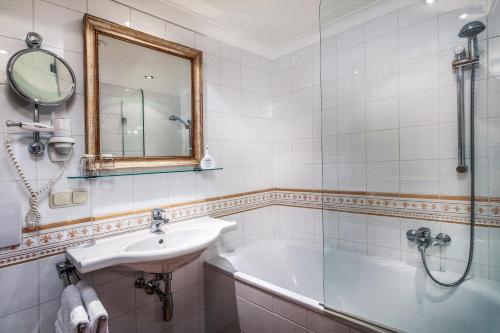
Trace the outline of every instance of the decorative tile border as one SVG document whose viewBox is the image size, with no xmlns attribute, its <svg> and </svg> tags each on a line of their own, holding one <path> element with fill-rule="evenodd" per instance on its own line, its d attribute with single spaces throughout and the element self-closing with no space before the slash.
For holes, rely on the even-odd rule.
<svg viewBox="0 0 500 333">
<path fill-rule="evenodd" d="M 440 199 L 433 195 L 426 198 L 415 196 L 375 195 L 359 192 L 322 191 L 302 189 L 267 189 L 265 190 L 238 194 L 199 201 L 166 206 L 174 223 L 193 218 L 209 215 L 215 217 L 220 217 L 273 205 L 280 205 L 375 215 L 427 220 L 441 222 L 469 224 L 470 204 L 465 200 Z M 138 212 L 118 213 L 113 215 L 45 225 L 38 230 L 26 230 L 23 235 L 22 242 L 19 246 L 0 249 L 0 267 L 12 265 L 46 256 L 64 252 L 66 248 L 94 240 L 139 230 L 150 226 L 150 217 L 147 209 Z M 476 222 L 478 226 L 500 227 L 500 201 L 488 200 L 478 202 L 476 206 Z"/>
</svg>

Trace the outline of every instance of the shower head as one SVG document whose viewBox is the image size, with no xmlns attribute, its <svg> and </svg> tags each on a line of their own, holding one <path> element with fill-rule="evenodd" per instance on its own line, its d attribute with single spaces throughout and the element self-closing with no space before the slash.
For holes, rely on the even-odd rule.
<svg viewBox="0 0 500 333">
<path fill-rule="evenodd" d="M 478 35 L 486 29 L 486 25 L 483 22 L 479 21 L 473 21 L 464 25 L 461 29 L 458 34 L 458 37 L 463 38 L 471 38 Z"/>
<path fill-rule="evenodd" d="M 190 129 L 191 125 L 191 124 L 190 120 L 186 120 L 188 121 L 186 122 L 179 117 L 175 115 L 171 114 L 168 119 L 172 121 L 178 121 L 183 124 L 186 129 Z"/>
<path fill-rule="evenodd" d="M 480 21 L 473 21 L 464 25 L 458 33 L 458 37 L 463 38 L 467 38 L 468 42 L 468 49 L 469 55 L 467 56 L 471 59 L 479 59 L 479 53 L 478 40 L 477 35 L 486 29 L 486 25 Z"/>
</svg>

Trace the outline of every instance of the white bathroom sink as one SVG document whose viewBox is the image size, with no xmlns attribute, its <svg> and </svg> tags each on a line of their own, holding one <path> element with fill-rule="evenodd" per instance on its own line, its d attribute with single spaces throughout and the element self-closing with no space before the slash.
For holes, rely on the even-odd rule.
<svg viewBox="0 0 500 333">
<path fill-rule="evenodd" d="M 80 272 L 85 273 L 115 265 L 123 265 L 136 270 L 152 273 L 162 273 L 171 272 L 195 259 L 218 238 L 221 232 L 227 231 L 236 228 L 236 223 L 208 217 L 203 217 L 196 219 L 162 226 L 162 233 L 151 233 L 149 229 L 99 240 L 87 245 L 68 249 L 67 253 L 70 260 Z"/>
</svg>

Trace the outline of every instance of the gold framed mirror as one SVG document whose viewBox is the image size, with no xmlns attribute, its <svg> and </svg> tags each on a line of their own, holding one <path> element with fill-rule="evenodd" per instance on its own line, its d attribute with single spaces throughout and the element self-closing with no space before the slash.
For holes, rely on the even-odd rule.
<svg viewBox="0 0 500 333">
<path fill-rule="evenodd" d="M 95 167 L 100 168 L 100 157 L 113 155 L 114 168 L 141 168 L 198 165 L 202 157 L 203 137 L 203 102 L 202 51 L 188 47 L 92 16 L 86 15 L 84 19 L 85 102 L 86 130 L 86 153 L 95 156 L 97 162 Z"/>
</svg>

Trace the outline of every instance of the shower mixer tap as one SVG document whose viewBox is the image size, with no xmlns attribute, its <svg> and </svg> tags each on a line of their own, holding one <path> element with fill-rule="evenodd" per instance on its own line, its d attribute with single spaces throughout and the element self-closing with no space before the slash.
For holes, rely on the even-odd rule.
<svg viewBox="0 0 500 333">
<path fill-rule="evenodd" d="M 425 251 L 428 247 L 433 246 L 437 246 L 442 247 L 447 246 L 451 243 L 451 238 L 448 234 L 444 233 L 439 233 L 433 238 L 431 234 L 431 229 L 424 227 L 422 227 L 416 230 L 411 229 L 406 232 L 406 236 L 408 240 L 415 242 L 419 251 L 421 252 Z"/>
</svg>

